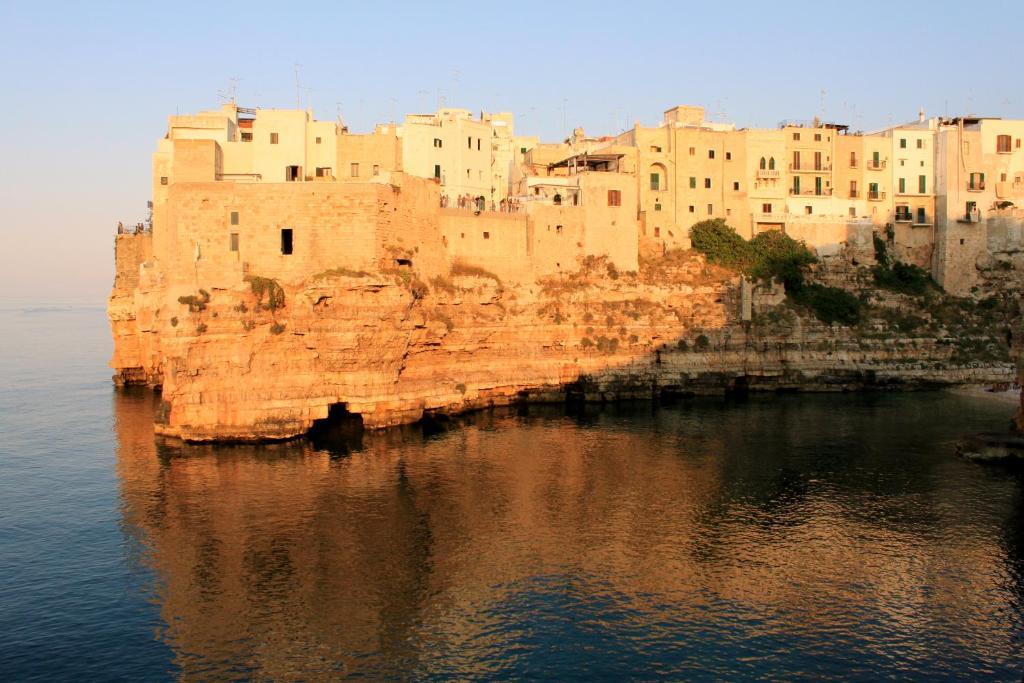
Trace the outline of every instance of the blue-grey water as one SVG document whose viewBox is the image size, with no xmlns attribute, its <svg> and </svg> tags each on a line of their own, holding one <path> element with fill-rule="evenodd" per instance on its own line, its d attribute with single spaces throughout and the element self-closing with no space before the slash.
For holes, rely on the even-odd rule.
<svg viewBox="0 0 1024 683">
<path fill-rule="evenodd" d="M 375 679 L 818 679 L 1019 680 L 1024 672 L 1024 475 L 958 460 L 952 444 L 964 432 L 1006 428 L 1012 407 L 999 401 L 943 393 L 756 397 L 743 402 L 696 400 L 655 407 L 644 402 L 578 412 L 552 408 L 474 416 L 445 427 L 258 447 L 193 447 L 155 441 L 152 431 L 153 395 L 146 391 L 115 392 L 108 379 L 109 333 L 102 309 L 0 310 L 0 676 L 3 680 L 322 679 L 345 675 Z"/>
</svg>

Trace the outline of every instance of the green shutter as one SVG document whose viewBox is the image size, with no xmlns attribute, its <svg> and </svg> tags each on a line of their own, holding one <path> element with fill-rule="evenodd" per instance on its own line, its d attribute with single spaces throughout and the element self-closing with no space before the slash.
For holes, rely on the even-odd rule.
<svg viewBox="0 0 1024 683">
<path fill-rule="evenodd" d="M 919 193 L 926 194 L 926 176 L 922 174 L 919 178 Z"/>
<path fill-rule="evenodd" d="M 899 192 L 902 194 L 906 192 L 906 183 L 905 178 L 899 178 Z"/>
</svg>

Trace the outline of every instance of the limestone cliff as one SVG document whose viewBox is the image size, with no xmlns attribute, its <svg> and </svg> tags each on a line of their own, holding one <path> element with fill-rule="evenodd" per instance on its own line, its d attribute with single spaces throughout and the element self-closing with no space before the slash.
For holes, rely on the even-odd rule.
<svg viewBox="0 0 1024 683">
<path fill-rule="evenodd" d="M 158 432 L 197 441 L 279 439 L 304 434 L 335 405 L 360 416 L 368 428 L 418 421 L 421 417 L 525 400 L 607 399 L 677 393 L 718 393 L 731 390 L 843 390 L 865 387 L 904 387 L 1006 381 L 1014 369 L 1003 354 L 964 356 L 964 347 L 937 322 L 915 332 L 906 323 L 906 304 L 897 296 L 885 303 L 896 317 L 881 313 L 859 329 L 826 325 L 786 305 L 780 287 L 741 287 L 740 278 L 691 253 L 647 261 L 638 273 L 621 273 L 600 259 L 587 259 L 576 272 L 527 284 L 506 283 L 482 269 L 457 264 L 448 276 L 422 281 L 415 271 L 400 267 L 380 272 L 327 271 L 299 282 L 279 282 L 251 275 L 228 286 L 197 287 L 191 295 L 172 297 L 159 263 L 148 258 L 146 235 L 117 237 L 118 275 L 110 302 L 116 382 L 161 386 L 163 402 Z M 830 275 L 855 283 L 858 270 Z"/>
</svg>

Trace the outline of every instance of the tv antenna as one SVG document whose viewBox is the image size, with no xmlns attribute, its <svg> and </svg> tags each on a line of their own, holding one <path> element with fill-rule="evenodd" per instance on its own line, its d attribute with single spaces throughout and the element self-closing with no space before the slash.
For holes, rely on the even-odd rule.
<svg viewBox="0 0 1024 683">
<path fill-rule="evenodd" d="M 229 101 L 230 103 L 235 104 L 236 103 L 236 99 L 238 84 L 242 79 L 235 77 L 231 77 L 229 80 L 229 86 L 226 92 L 224 91 L 218 91 L 217 95 L 220 99 Z"/>
<path fill-rule="evenodd" d="M 301 110 L 301 95 L 300 74 L 301 64 L 296 63 L 294 66 L 295 81 L 296 95 L 296 108 Z"/>
</svg>

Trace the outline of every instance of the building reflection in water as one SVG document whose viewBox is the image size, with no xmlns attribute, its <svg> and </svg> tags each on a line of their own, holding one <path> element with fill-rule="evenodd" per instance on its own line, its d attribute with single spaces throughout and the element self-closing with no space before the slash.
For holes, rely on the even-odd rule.
<svg viewBox="0 0 1024 683">
<path fill-rule="evenodd" d="M 416 428 L 273 445 L 217 447 L 155 441 L 152 429 L 153 394 L 126 390 L 114 397 L 124 528 L 148 550 L 139 560 L 154 568 L 166 640 L 184 677 L 319 678 L 354 672 L 374 677 L 548 675 L 568 671 L 721 671 L 795 670 L 886 671 L 998 670 L 1013 663 L 1013 637 L 1022 631 L 1021 480 L 944 457 L 908 454 L 915 435 L 863 402 L 802 401 L 652 410 L 649 406 L 577 415 L 531 408 L 532 416 L 481 413 L 439 430 Z M 819 424 L 833 425 L 827 436 L 814 429 Z"/>
</svg>

